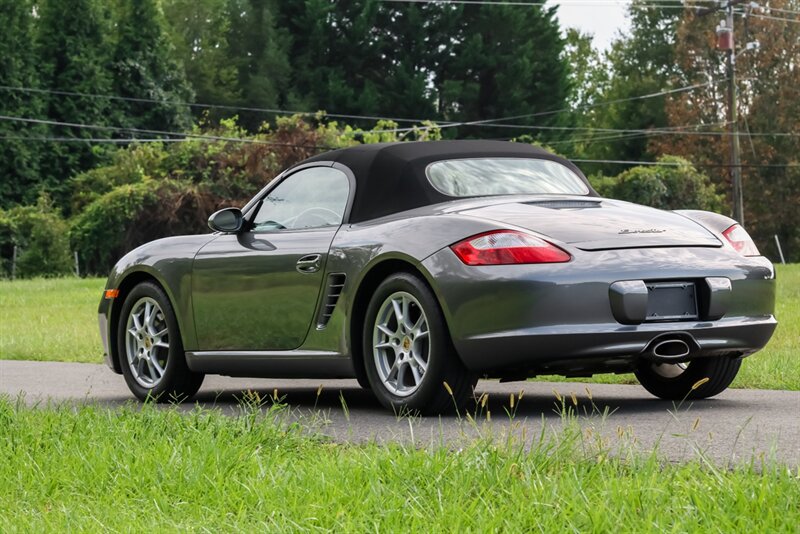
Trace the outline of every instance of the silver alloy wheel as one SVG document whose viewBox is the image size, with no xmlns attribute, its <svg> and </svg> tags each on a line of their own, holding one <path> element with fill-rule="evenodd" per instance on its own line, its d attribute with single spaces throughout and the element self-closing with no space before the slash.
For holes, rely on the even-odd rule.
<svg viewBox="0 0 800 534">
<path fill-rule="evenodd" d="M 127 319 L 125 344 L 127 361 L 133 377 L 139 385 L 149 389 L 156 387 L 164 376 L 169 349 L 169 333 L 165 316 L 158 303 L 152 297 L 142 297 L 133 305 Z"/>
<path fill-rule="evenodd" d="M 418 300 L 409 293 L 400 290 L 387 297 L 380 307 L 376 317 L 373 332 L 373 353 L 378 375 L 385 388 L 391 393 L 400 397 L 406 397 L 418 390 L 424 378 L 428 365 L 431 344 L 426 316 Z"/>
<path fill-rule="evenodd" d="M 652 366 L 653 371 L 658 375 L 664 378 L 677 378 L 685 372 L 689 365 L 686 361 L 681 363 L 671 364 L 668 363 L 654 364 Z"/>
</svg>

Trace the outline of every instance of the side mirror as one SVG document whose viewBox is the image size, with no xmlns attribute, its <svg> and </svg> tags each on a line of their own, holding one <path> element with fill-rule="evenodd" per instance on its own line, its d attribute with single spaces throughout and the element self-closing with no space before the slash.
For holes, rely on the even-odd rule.
<svg viewBox="0 0 800 534">
<path fill-rule="evenodd" d="M 230 233 L 238 232 L 242 227 L 244 222 L 243 215 L 240 209 L 236 208 L 225 208 L 214 213 L 209 217 L 208 222 L 209 228 L 217 232 Z"/>
</svg>

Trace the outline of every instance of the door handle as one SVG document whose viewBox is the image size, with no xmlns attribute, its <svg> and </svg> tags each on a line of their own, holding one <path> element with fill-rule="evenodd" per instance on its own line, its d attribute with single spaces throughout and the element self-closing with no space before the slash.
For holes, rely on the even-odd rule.
<svg viewBox="0 0 800 534">
<path fill-rule="evenodd" d="M 322 256 L 319 254 L 310 254 L 300 258 L 296 263 L 296 270 L 301 273 L 314 273 L 320 270 Z"/>
</svg>

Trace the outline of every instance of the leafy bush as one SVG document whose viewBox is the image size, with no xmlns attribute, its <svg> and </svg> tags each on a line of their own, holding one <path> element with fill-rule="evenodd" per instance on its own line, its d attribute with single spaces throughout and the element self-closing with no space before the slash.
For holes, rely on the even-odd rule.
<svg viewBox="0 0 800 534">
<path fill-rule="evenodd" d="M 211 213 L 228 203 L 210 194 L 203 186 L 198 186 L 185 181 L 167 179 L 163 180 L 146 179 L 139 183 L 119 186 L 90 204 L 83 212 L 73 219 L 70 234 L 71 242 L 80 255 L 83 269 L 88 273 L 103 274 L 124 254 L 140 245 L 153 240 L 173 235 L 208 233 L 206 222 Z"/>
<path fill-rule="evenodd" d="M 205 233 L 207 217 L 221 207 L 243 205 L 282 170 L 322 151 L 369 142 L 398 141 L 397 123 L 380 121 L 372 131 L 357 130 L 347 126 L 342 129 L 336 122 L 324 122 L 324 115 L 317 115 L 314 124 L 297 116 L 278 118 L 273 127 L 266 123 L 258 135 L 250 136 L 236 125 L 236 119 L 224 120 L 211 128 L 202 123 L 191 132 L 205 137 L 172 143 L 155 143 L 144 146 L 132 146 L 117 153 L 112 164 L 78 175 L 73 181 L 73 209 L 78 213 L 72 220 L 70 237 L 73 247 L 79 251 L 83 270 L 89 273 L 104 273 L 126 252 L 148 241 L 171 235 Z M 414 139 L 436 139 L 440 137 L 438 129 L 429 124 L 423 129 L 413 130 L 405 134 Z"/>
<path fill-rule="evenodd" d="M 18 206 L 5 211 L 0 211 L 0 256 L 2 256 L 2 270 L 5 275 L 11 275 L 13 251 L 15 244 L 17 248 L 16 275 L 22 278 L 40 276 L 59 276 L 71 273 L 73 267 L 68 238 L 68 225 L 60 216 L 47 195 L 41 195 L 35 206 Z"/>
<path fill-rule="evenodd" d="M 588 178 L 590 183 L 597 193 L 603 197 L 612 198 L 614 193 L 613 190 L 617 182 L 615 177 L 610 177 L 599 174 L 588 176 Z"/>
<path fill-rule="evenodd" d="M 685 159 L 672 156 L 664 156 L 657 160 L 670 166 L 642 166 L 629 169 L 614 178 L 592 177 L 592 183 L 601 195 L 667 210 L 678 209 L 696 209 L 720 212 L 724 210 L 724 196 L 718 193 L 710 178 L 696 169 Z"/>
<path fill-rule="evenodd" d="M 78 213 L 89 204 L 114 188 L 121 185 L 137 183 L 148 177 L 159 178 L 166 174 L 164 163 L 167 153 L 163 144 L 159 143 L 149 143 L 140 145 L 133 145 L 125 150 L 119 150 L 114 153 L 111 164 L 93 169 L 75 176 L 71 180 L 71 213 Z"/>
</svg>

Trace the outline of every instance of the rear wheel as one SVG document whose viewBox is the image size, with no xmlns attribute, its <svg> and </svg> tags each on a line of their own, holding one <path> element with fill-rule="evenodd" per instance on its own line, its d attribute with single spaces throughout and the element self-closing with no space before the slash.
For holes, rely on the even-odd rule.
<svg viewBox="0 0 800 534">
<path fill-rule="evenodd" d="M 660 398 L 670 400 L 693 399 L 701 399 L 715 396 L 728 388 L 735 378 L 741 366 L 742 360 L 729 357 L 708 357 L 677 364 L 645 362 L 635 373 L 636 377 L 644 388 L 652 394 Z"/>
<path fill-rule="evenodd" d="M 200 388 L 205 375 L 192 372 L 187 366 L 180 334 L 172 306 L 163 290 L 153 282 L 143 282 L 132 289 L 124 300 L 117 328 L 117 341 L 123 375 L 130 390 L 140 400 L 151 399 L 161 402 L 181 402 L 192 397 Z"/>
<path fill-rule="evenodd" d="M 477 381 L 477 375 L 467 370 L 455 352 L 442 312 L 431 290 L 417 277 L 407 273 L 398 273 L 387 278 L 376 290 L 367 309 L 363 334 L 364 362 L 371 389 L 383 405 L 397 412 L 409 411 L 413 412 L 438 413 L 462 408 L 470 396 Z"/>
</svg>

